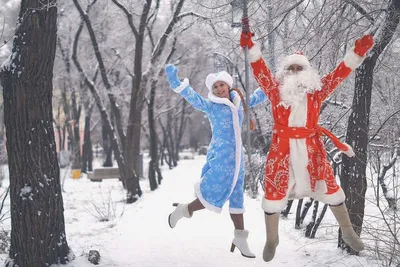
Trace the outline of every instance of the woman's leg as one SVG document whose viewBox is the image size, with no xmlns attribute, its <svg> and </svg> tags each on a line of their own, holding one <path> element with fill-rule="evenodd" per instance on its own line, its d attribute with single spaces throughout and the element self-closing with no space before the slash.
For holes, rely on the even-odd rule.
<svg viewBox="0 0 400 267">
<path fill-rule="evenodd" d="M 234 252 L 235 247 L 237 247 L 240 251 L 242 255 L 242 256 L 250 258 L 255 258 L 255 255 L 250 251 L 249 246 L 247 240 L 249 234 L 248 230 L 244 230 L 244 221 L 243 214 L 236 214 L 230 213 L 230 216 L 233 222 L 235 228 L 234 233 L 234 238 L 232 242 L 231 248 L 231 252 Z"/>
<path fill-rule="evenodd" d="M 195 200 L 188 204 L 188 210 L 191 217 L 195 211 L 201 210 L 205 208 L 203 204 L 202 204 L 198 198 L 195 199 Z"/>
<path fill-rule="evenodd" d="M 230 213 L 230 216 L 234 225 L 235 229 L 242 230 L 244 230 L 244 221 L 243 214 L 234 214 Z"/>
<path fill-rule="evenodd" d="M 240 250 L 242 256 L 250 258 L 255 258 L 255 255 L 250 251 L 247 240 L 249 234 L 248 230 L 244 230 L 244 218 L 243 214 L 244 210 L 243 205 L 243 179 L 239 179 L 239 180 L 230 196 L 229 200 L 230 216 L 235 228 L 234 233 L 234 238 L 232 242 L 231 249 L 232 253 L 236 247 Z"/>
</svg>

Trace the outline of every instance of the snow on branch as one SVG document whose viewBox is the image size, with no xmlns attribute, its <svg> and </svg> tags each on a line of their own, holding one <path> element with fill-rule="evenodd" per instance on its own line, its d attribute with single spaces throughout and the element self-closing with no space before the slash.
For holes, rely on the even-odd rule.
<svg viewBox="0 0 400 267">
<path fill-rule="evenodd" d="M 355 9 L 369 20 L 374 23 L 375 22 L 374 19 L 369 13 L 353 0 L 345 0 L 345 2 L 346 2 L 354 7 Z"/>
<path fill-rule="evenodd" d="M 174 13 L 174 15 L 169 23 L 162 36 L 159 40 L 153 51 L 151 58 L 151 63 L 154 64 L 160 55 L 165 45 L 167 39 L 169 35 L 172 32 L 174 25 L 182 19 L 188 16 L 192 16 L 200 18 L 206 20 L 210 19 L 209 18 L 194 12 L 187 12 L 180 14 L 179 15 L 180 10 L 183 6 L 179 5 L 185 1 L 182 0 L 181 1 L 178 5 L 176 10 Z"/>
<path fill-rule="evenodd" d="M 132 15 L 127 9 L 124 5 L 123 5 L 117 0 L 112 0 L 112 2 L 124 12 L 128 20 L 128 23 L 136 39 L 138 38 L 139 34 L 139 33 L 136 28 L 134 24 L 133 23 L 133 19 Z"/>
<path fill-rule="evenodd" d="M 394 1 L 390 1 L 385 17 L 383 21 L 379 26 L 378 32 L 374 35 L 375 44 L 371 52 L 372 55 L 371 58 L 376 61 L 380 55 L 392 39 L 400 20 L 400 1 L 396 0 Z"/>
<path fill-rule="evenodd" d="M 328 101 L 324 101 L 328 104 L 332 104 L 330 105 L 341 107 L 343 109 L 347 109 L 351 108 L 348 106 L 343 102 L 338 101 L 334 100 L 326 100 Z"/>
<path fill-rule="evenodd" d="M 385 119 L 384 121 L 377 130 L 372 136 L 369 140 L 371 142 L 376 137 L 379 132 L 383 127 L 387 121 L 388 121 L 395 115 L 400 112 L 400 109 L 394 112 Z"/>
</svg>

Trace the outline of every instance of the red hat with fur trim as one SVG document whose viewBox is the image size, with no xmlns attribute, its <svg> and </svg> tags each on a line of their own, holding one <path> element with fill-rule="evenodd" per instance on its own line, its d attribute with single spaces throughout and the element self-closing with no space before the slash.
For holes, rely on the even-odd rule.
<svg viewBox="0 0 400 267">
<path fill-rule="evenodd" d="M 299 65 L 303 67 L 304 68 L 308 68 L 311 66 L 310 63 L 306 57 L 302 52 L 299 51 L 291 55 L 285 57 L 281 65 L 283 69 L 287 69 L 289 66 L 294 65 Z"/>
</svg>

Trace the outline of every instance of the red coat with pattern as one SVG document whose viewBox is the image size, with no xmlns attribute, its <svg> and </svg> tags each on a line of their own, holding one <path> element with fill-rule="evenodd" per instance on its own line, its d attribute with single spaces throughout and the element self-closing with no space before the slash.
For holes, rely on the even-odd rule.
<svg viewBox="0 0 400 267">
<path fill-rule="evenodd" d="M 306 142 L 308 157 L 308 163 L 307 168 L 309 175 L 311 188 L 314 192 L 317 181 L 325 181 L 327 189 L 326 194 L 332 194 L 336 192 L 340 189 L 335 180 L 332 168 L 327 160 L 324 145 L 321 139 L 321 134 L 333 135 L 326 130 L 318 126 L 318 122 L 322 103 L 334 90 L 351 72 L 353 68 L 347 67 L 344 60 L 330 73 L 321 79 L 322 85 L 321 90 L 316 91 L 307 95 L 307 116 L 306 127 L 288 127 L 288 121 L 290 113 L 290 106 L 288 109 L 279 104 L 281 101 L 279 91 L 279 82 L 275 80 L 262 58 L 259 59 L 251 63 L 254 76 L 260 86 L 268 97 L 271 103 L 274 122 L 275 123 L 272 136 L 272 141 L 266 164 L 264 181 L 265 183 L 265 198 L 269 200 L 280 200 L 284 198 L 288 192 L 289 172 L 289 138 L 306 138 Z M 341 151 L 349 152 L 350 147 L 341 143 L 335 136 L 329 136 Z"/>
</svg>

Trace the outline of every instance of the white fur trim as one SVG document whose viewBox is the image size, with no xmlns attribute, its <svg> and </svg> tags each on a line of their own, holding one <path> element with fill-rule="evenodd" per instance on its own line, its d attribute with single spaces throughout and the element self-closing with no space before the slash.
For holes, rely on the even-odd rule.
<svg viewBox="0 0 400 267">
<path fill-rule="evenodd" d="M 228 105 L 230 108 L 232 113 L 232 117 L 235 137 L 235 169 L 234 178 L 231 186 L 230 195 L 231 195 L 237 182 L 240 169 L 241 161 L 241 151 L 242 146 L 241 131 L 241 127 L 240 127 L 238 111 L 240 103 L 240 98 L 236 92 L 234 92 L 234 99 L 233 97 L 234 104 L 227 98 L 221 98 L 216 96 L 211 92 L 209 92 L 208 97 L 212 102 L 222 104 Z"/>
<path fill-rule="evenodd" d="M 307 68 L 311 67 L 310 63 L 306 57 L 306 56 L 298 54 L 291 54 L 293 55 L 286 56 L 283 61 L 282 64 L 282 68 L 285 69 L 294 64 L 302 66 L 305 68 Z"/>
<path fill-rule="evenodd" d="M 354 157 L 355 155 L 355 153 L 353 149 L 349 144 L 345 143 L 344 143 L 348 148 L 348 149 L 347 151 L 343 151 L 341 152 L 345 154 L 349 157 Z"/>
<path fill-rule="evenodd" d="M 205 83 L 210 92 L 212 92 L 213 86 L 215 82 L 220 81 L 224 82 L 230 87 L 228 88 L 232 88 L 233 84 L 233 80 L 232 76 L 225 71 L 220 71 L 222 72 L 215 73 L 211 73 L 206 77 L 206 81 Z"/>
<path fill-rule="evenodd" d="M 333 205 L 337 205 L 345 201 L 345 195 L 343 190 L 341 189 L 343 188 L 338 188 L 340 189 L 336 192 L 332 194 L 320 194 L 314 193 L 309 196 L 313 198 L 316 200 L 326 204 Z"/>
<path fill-rule="evenodd" d="M 209 210 L 213 211 L 217 213 L 221 213 L 222 209 L 222 208 L 217 207 L 211 204 L 204 199 L 201 193 L 200 185 L 200 181 L 196 183 L 194 187 L 196 196 L 203 205 L 203 206 Z"/>
<path fill-rule="evenodd" d="M 256 42 L 253 47 L 248 50 L 248 58 L 250 63 L 256 62 L 257 61 L 262 58 L 262 53 L 259 45 Z"/>
<path fill-rule="evenodd" d="M 179 93 L 184 90 L 188 85 L 189 87 L 189 82 L 188 78 L 185 78 L 181 84 L 177 88 L 173 89 L 174 92 Z"/>
<path fill-rule="evenodd" d="M 311 191 L 310 179 L 307 167 L 308 163 L 308 153 L 306 143 L 306 139 L 289 139 L 289 147 L 290 151 L 289 156 L 290 169 L 289 174 L 289 184 L 295 184 L 295 186 L 292 193 L 294 198 L 301 198 L 308 195 Z M 288 121 L 288 127 L 305 127 L 307 120 L 307 96 L 305 95 L 303 99 L 290 109 L 290 113 Z"/>
<path fill-rule="evenodd" d="M 265 212 L 269 213 L 273 213 L 280 212 L 284 209 L 286 205 L 288 200 L 287 197 L 284 198 L 280 200 L 269 200 L 264 197 L 263 196 L 262 204 L 262 208 Z"/>
<path fill-rule="evenodd" d="M 367 56 L 362 57 L 355 53 L 354 51 L 354 47 L 347 52 L 343 60 L 345 65 L 349 68 L 353 70 L 360 66 L 366 57 Z"/>
<path fill-rule="evenodd" d="M 232 214 L 242 214 L 246 211 L 245 210 L 243 207 L 242 209 L 236 208 L 229 208 L 229 212 Z"/>
<path fill-rule="evenodd" d="M 326 181 L 324 180 L 317 180 L 315 186 L 315 193 L 325 194 L 327 191 Z"/>
<path fill-rule="evenodd" d="M 234 103 L 233 103 L 227 98 L 222 98 L 217 96 L 211 92 L 209 92 L 208 95 L 208 99 L 213 102 L 216 103 L 220 104 L 224 104 L 230 107 L 231 108 L 236 108 Z"/>
</svg>

